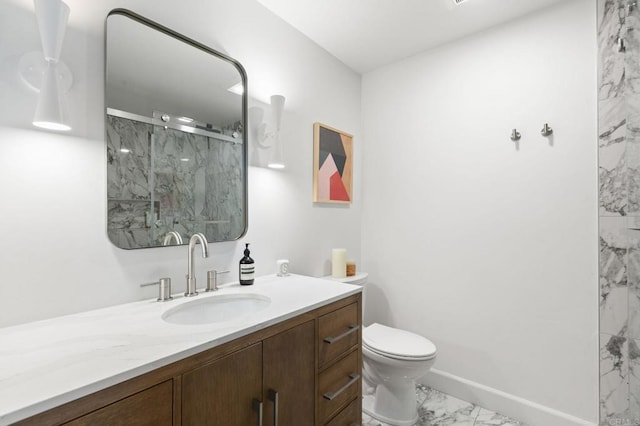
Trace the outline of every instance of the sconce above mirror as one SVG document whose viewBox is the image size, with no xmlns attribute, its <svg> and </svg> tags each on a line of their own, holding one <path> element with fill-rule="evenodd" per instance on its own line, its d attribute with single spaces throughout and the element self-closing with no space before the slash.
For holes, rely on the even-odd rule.
<svg viewBox="0 0 640 426">
<path fill-rule="evenodd" d="M 157 247 L 180 244 L 196 233 L 203 233 L 209 242 L 236 240 L 245 234 L 247 226 L 247 84 L 246 74 L 241 64 L 227 56 L 128 10 L 116 9 L 108 14 L 106 26 L 106 85 L 107 213 L 107 232 L 110 239 L 118 247 L 126 249 Z"/>
</svg>

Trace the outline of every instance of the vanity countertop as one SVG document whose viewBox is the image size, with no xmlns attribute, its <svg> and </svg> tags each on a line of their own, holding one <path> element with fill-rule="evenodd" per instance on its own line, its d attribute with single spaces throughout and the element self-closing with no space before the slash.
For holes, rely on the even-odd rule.
<svg viewBox="0 0 640 426">
<path fill-rule="evenodd" d="M 131 303 L 4 328 L 0 328 L 0 425 L 7 425 L 79 398 L 240 337 L 361 291 L 361 287 L 327 280 L 296 275 L 284 277 L 269 276 L 257 278 L 253 286 L 241 286 L 236 283 L 221 286 L 219 291 L 212 293 L 201 292 L 196 298 L 175 297 L 172 301 L 162 303 L 150 300 Z M 259 294 L 270 298 L 271 302 L 266 309 L 232 321 L 198 325 L 177 325 L 166 322 L 161 318 L 163 313 L 176 306 L 196 299 L 242 293 Z"/>
</svg>

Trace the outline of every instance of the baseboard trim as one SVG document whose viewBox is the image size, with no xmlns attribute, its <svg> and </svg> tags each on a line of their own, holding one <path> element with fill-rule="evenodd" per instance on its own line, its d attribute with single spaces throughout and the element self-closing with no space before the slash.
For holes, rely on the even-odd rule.
<svg viewBox="0 0 640 426">
<path fill-rule="evenodd" d="M 591 422 L 525 399 L 454 375 L 437 369 L 431 369 L 428 375 L 419 381 L 423 384 L 450 395 L 513 418 L 523 422 L 530 426 L 596 426 L 596 423 Z"/>
</svg>

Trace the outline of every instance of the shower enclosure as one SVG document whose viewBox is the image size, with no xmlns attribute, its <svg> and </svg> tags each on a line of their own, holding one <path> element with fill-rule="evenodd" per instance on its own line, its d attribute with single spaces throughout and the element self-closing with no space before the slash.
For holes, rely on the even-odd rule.
<svg viewBox="0 0 640 426">
<path fill-rule="evenodd" d="M 640 11 L 636 0 L 598 0 L 598 47 L 599 51 L 598 94 L 599 174 L 600 308 L 600 425 L 627 425 L 640 424 L 640 78 Z"/>
<path fill-rule="evenodd" d="M 107 119 L 108 216 L 107 232 L 110 239 L 117 247 L 128 249 L 161 246 L 168 233 L 175 232 L 186 239 L 196 233 L 204 233 L 209 241 L 223 241 L 236 239 L 244 231 L 243 210 L 243 178 L 242 174 L 243 154 L 240 132 L 231 128 L 216 132 L 207 128 L 191 128 L 187 131 L 179 126 L 160 125 L 162 113 L 155 113 L 153 118 L 141 117 L 111 109 Z"/>
</svg>

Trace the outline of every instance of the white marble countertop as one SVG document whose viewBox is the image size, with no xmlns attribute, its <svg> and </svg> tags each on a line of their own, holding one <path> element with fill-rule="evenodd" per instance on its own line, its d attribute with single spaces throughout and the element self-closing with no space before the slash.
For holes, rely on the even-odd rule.
<svg viewBox="0 0 640 426">
<path fill-rule="evenodd" d="M 327 280 L 296 275 L 284 277 L 269 276 L 258 278 L 253 286 L 241 286 L 237 283 L 225 285 L 217 292 L 201 294 L 194 298 L 176 297 L 170 302 L 143 301 L 131 303 L 40 321 L 0 329 L 0 425 L 7 425 L 195 354 L 361 291 L 361 287 Z M 272 300 L 267 308 L 235 320 L 201 325 L 174 325 L 161 319 L 162 314 L 173 307 L 198 299 L 220 295 L 250 293 L 268 296 Z"/>
</svg>

